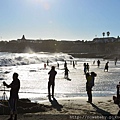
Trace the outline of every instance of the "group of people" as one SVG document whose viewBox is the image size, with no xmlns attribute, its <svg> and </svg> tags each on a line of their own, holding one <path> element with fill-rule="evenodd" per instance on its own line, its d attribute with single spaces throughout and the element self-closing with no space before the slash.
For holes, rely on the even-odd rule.
<svg viewBox="0 0 120 120">
<path fill-rule="evenodd" d="M 90 68 L 88 63 L 84 63 L 83 67 L 84 65 L 84 73 L 86 77 L 86 81 L 87 79 L 86 84 L 86 89 L 88 97 L 88 102 L 91 103 L 92 103 L 92 88 L 94 85 L 95 76 L 96 78 L 97 74 L 94 72 L 89 73 L 89 70 Z M 95 62 L 94 60 L 93 65 Z"/>
<path fill-rule="evenodd" d="M 17 104 L 19 97 L 18 92 L 19 94 L 20 84 L 20 80 L 18 78 L 18 73 L 14 73 L 13 76 L 13 82 L 12 80 L 11 84 L 8 85 L 4 80 L 3 85 L 7 87 L 7 88 L 11 88 L 10 93 L 9 101 L 10 111 L 10 118 L 7 120 L 13 120 L 14 117 L 14 120 L 17 120 Z M 50 89 L 52 86 L 52 96 L 54 99 L 54 91 L 55 81 L 55 77 L 57 73 L 55 70 L 55 68 L 56 67 L 52 66 L 50 71 L 48 72 L 49 76 L 48 87 L 48 95 L 49 101 L 51 98 L 51 94 Z"/>
<path fill-rule="evenodd" d="M 14 120 L 17 120 L 17 110 L 16 108 L 18 99 L 19 99 L 18 93 L 20 88 L 20 80 L 18 78 L 18 73 L 14 73 L 13 76 L 13 81 L 8 85 L 4 80 L 3 85 L 7 87 L 7 88 L 11 88 L 10 93 L 9 103 L 10 109 L 11 110 L 10 113 L 10 118 L 7 120 L 13 120 L 13 116 L 14 116 Z M 88 102 L 91 103 L 92 103 L 92 86 L 93 88 L 94 84 L 95 77 L 98 75 L 94 72 L 89 73 L 89 64 L 84 63 L 84 73 L 86 77 L 86 89 L 88 97 Z M 57 73 L 57 71 L 56 71 L 54 66 L 52 66 L 50 71 L 48 72 L 49 76 L 48 87 L 48 97 L 50 101 L 51 99 L 51 95 L 53 99 L 54 97 L 54 93 L 55 81 L 55 77 Z M 67 67 L 67 62 L 65 61 L 64 65 L 65 73 L 65 77 L 68 78 L 68 73 L 69 71 Z M 106 69 L 108 72 L 108 63 L 110 62 L 107 62 L 105 66 L 104 72 Z M 100 61 L 96 62 L 98 63 L 98 68 L 100 65 Z M 50 90 L 51 88 L 52 86 L 52 96 Z M 47 64 L 48 66 L 48 63 Z"/>
</svg>

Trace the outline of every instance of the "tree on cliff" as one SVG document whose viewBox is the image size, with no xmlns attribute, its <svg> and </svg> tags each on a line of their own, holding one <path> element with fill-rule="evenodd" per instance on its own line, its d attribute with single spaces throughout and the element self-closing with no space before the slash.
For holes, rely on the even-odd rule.
<svg viewBox="0 0 120 120">
<path fill-rule="evenodd" d="M 105 36 L 105 32 L 102 33 L 103 37 Z"/>
<path fill-rule="evenodd" d="M 108 30 L 107 35 L 109 38 L 110 33 Z"/>
</svg>

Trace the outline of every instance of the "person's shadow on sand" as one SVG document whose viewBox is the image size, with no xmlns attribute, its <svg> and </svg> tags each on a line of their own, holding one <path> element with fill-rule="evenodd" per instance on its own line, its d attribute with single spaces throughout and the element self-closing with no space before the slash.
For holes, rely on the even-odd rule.
<svg viewBox="0 0 120 120">
<path fill-rule="evenodd" d="M 57 109 L 57 111 L 61 111 L 63 107 L 63 106 L 59 104 L 57 100 L 54 98 L 52 99 L 54 100 L 49 99 L 50 102 L 53 108 Z"/>
<path fill-rule="evenodd" d="M 99 107 L 92 103 L 89 103 L 97 110 L 95 111 L 101 114 L 105 117 L 106 120 L 112 120 L 113 117 L 114 119 L 114 115 L 111 114 L 111 113 L 99 108 Z"/>
</svg>

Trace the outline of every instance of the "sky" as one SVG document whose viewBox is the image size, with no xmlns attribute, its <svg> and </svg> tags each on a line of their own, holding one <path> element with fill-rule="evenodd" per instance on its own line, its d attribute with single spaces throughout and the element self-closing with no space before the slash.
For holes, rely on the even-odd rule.
<svg viewBox="0 0 120 120">
<path fill-rule="evenodd" d="M 67 40 L 93 40 L 93 38 L 98 37 L 103 37 L 102 34 L 103 32 L 107 33 L 109 30 L 111 38 L 112 37 L 116 37 L 120 35 L 120 14 L 119 16 L 120 10 L 119 6 L 120 4 L 120 0 L 0 0 L 0 40 L 15 40 L 20 39 L 24 34 L 27 40 L 28 39 L 46 39 Z"/>
</svg>

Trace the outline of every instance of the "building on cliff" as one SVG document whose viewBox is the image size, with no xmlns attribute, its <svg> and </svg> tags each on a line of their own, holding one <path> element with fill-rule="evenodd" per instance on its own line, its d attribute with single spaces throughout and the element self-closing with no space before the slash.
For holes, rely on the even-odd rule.
<svg viewBox="0 0 120 120">
<path fill-rule="evenodd" d="M 104 38 L 94 38 L 93 41 L 95 43 L 104 43 L 113 42 L 117 41 L 117 39 L 113 37 L 106 37 Z"/>
</svg>

